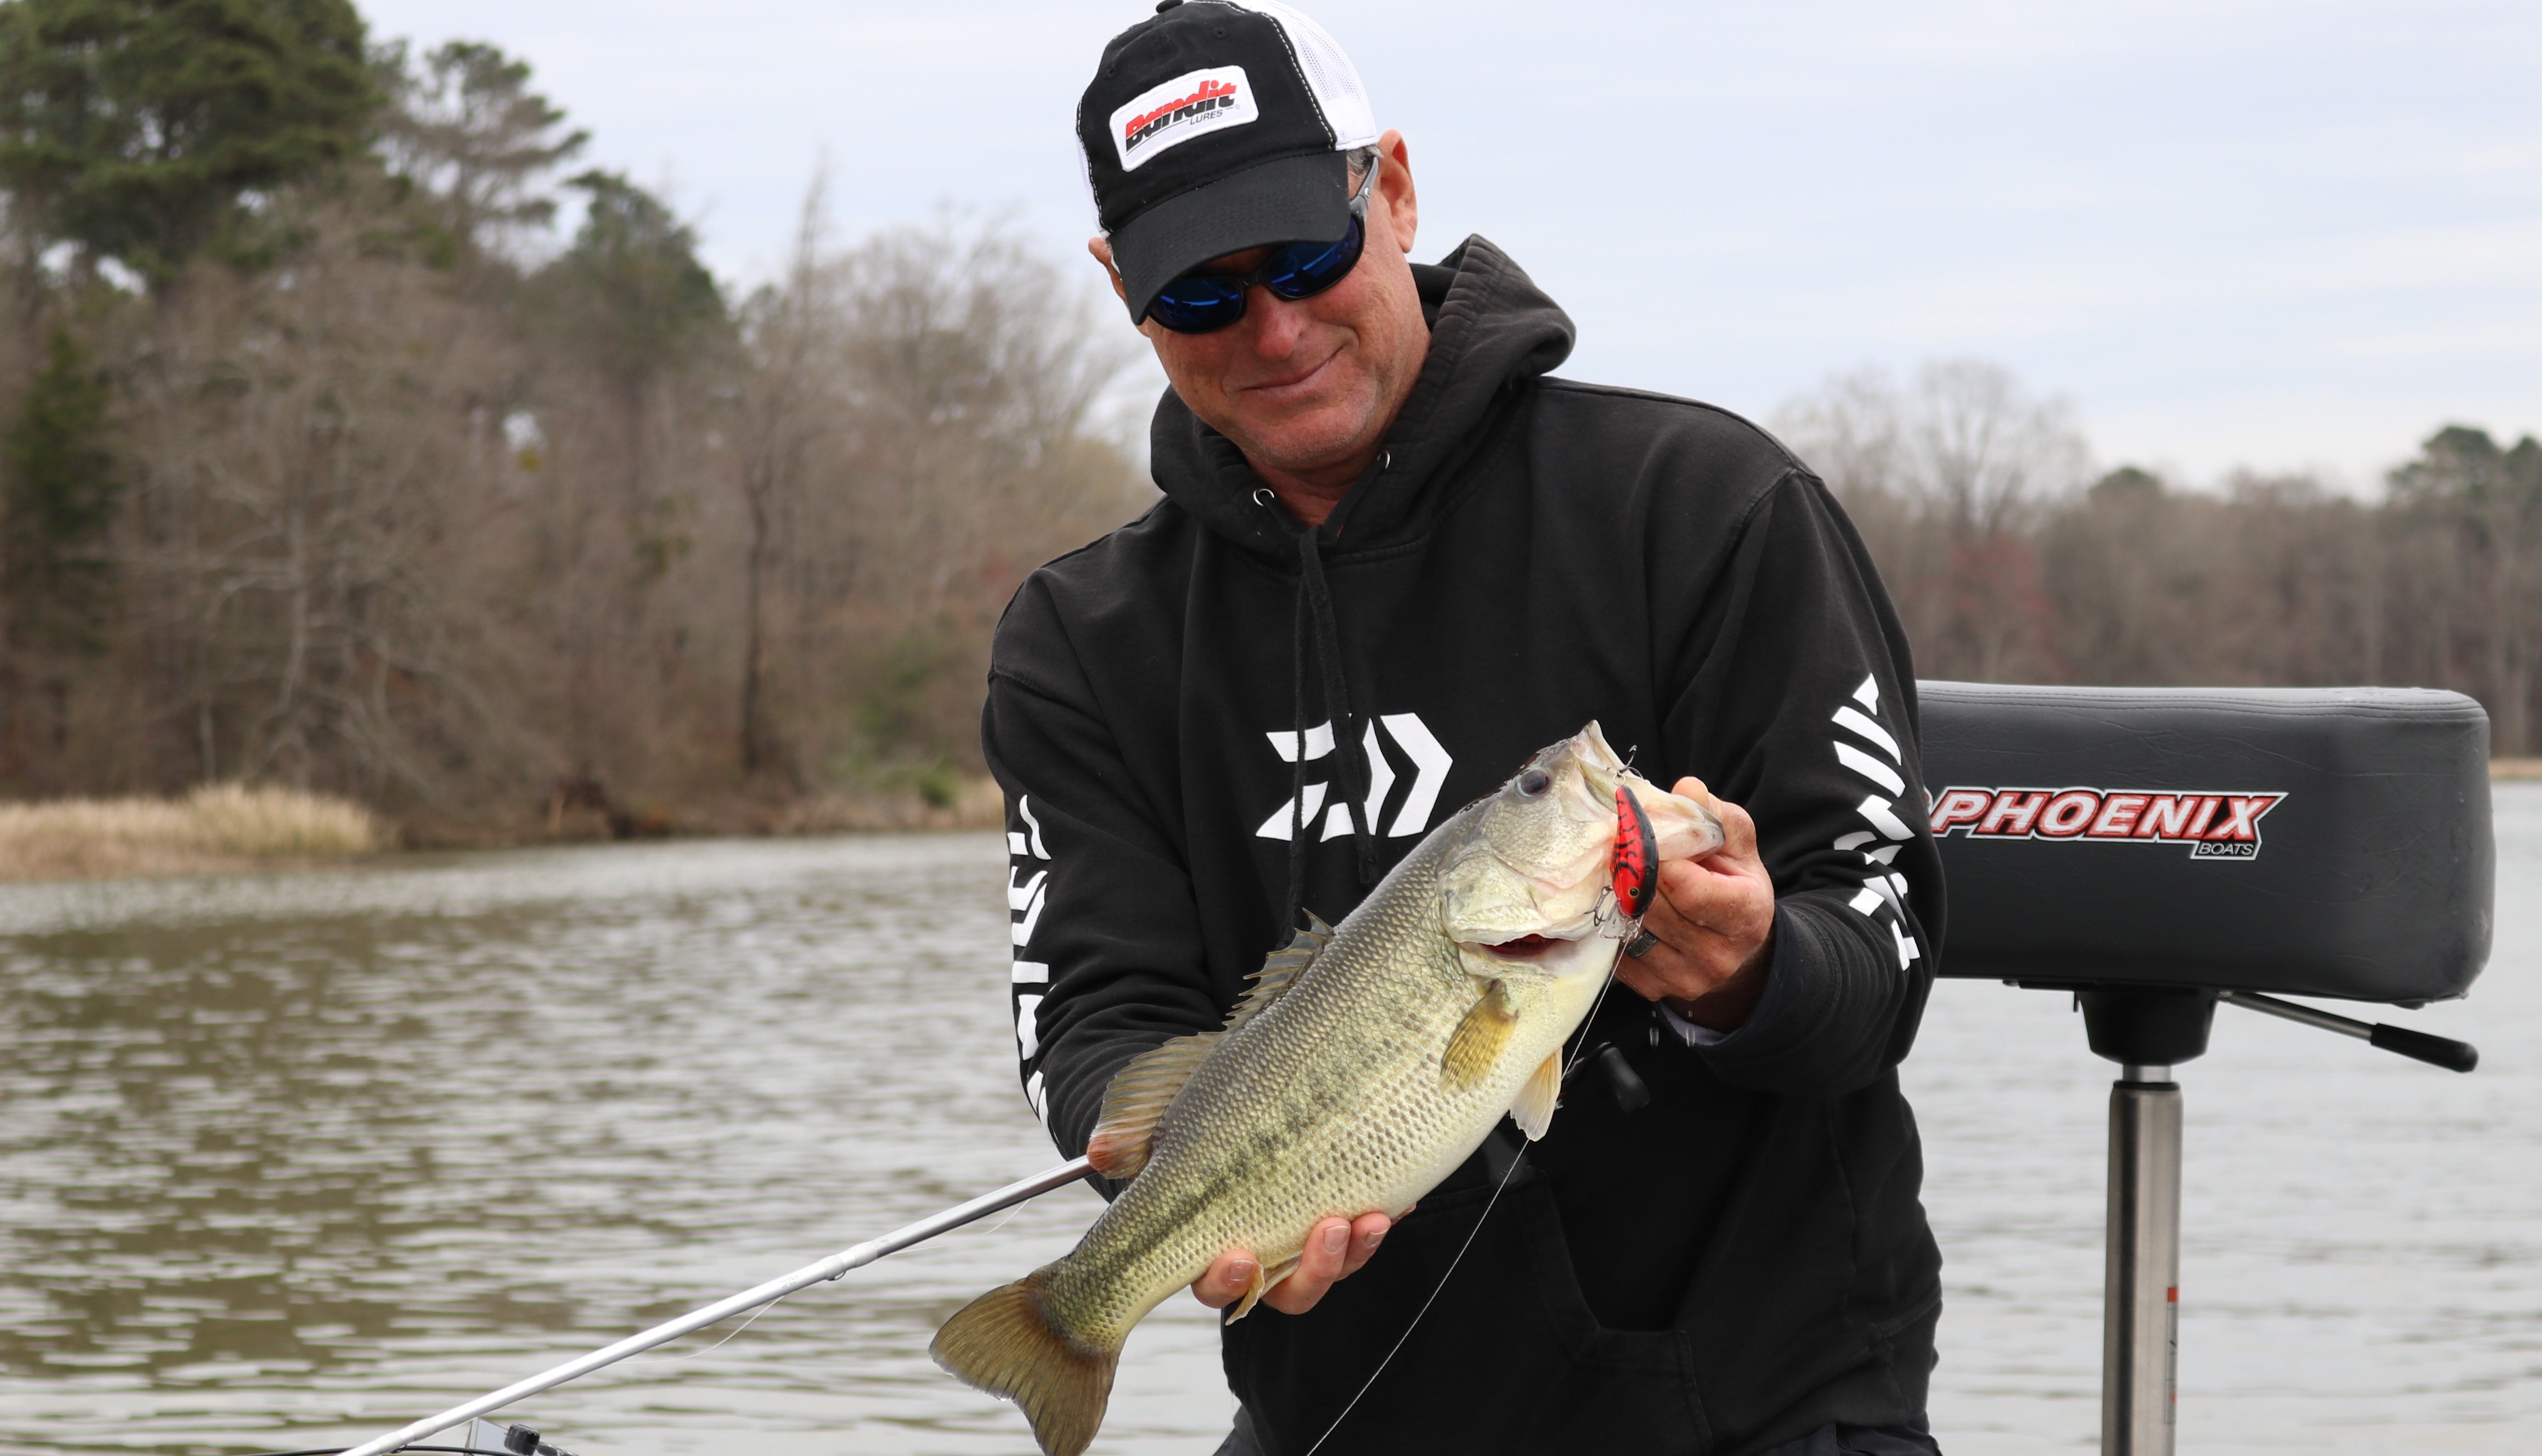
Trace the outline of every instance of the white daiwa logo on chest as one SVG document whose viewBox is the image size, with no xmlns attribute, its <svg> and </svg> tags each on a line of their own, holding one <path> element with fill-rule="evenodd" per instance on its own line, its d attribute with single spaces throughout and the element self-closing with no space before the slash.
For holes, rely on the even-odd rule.
<svg viewBox="0 0 2542 1456">
<path fill-rule="evenodd" d="M 1133 171 L 1156 156 L 1196 136 L 1255 121 L 1259 115 L 1244 69 L 1238 65 L 1193 71 L 1147 91 L 1115 110 L 1110 116 L 1110 132 L 1125 171 Z"/>
<path fill-rule="evenodd" d="M 1414 837 L 1426 832 L 1453 764 L 1452 757 L 1415 713 L 1382 715 L 1369 723 L 1363 739 L 1370 788 L 1361 815 L 1370 828 L 1388 837 Z M 1322 839 L 1348 837 L 1353 831 L 1347 802 L 1325 803 L 1332 786 L 1327 780 L 1304 783 L 1298 799 L 1287 800 L 1260 825 L 1256 837 L 1287 840 L 1298 824 Z M 1381 817 L 1400 776 L 1383 747 L 1389 738 L 1413 769 L 1410 785 L 1390 824 L 1380 825 Z M 1309 763 L 1330 758 L 1335 748 L 1334 729 L 1328 720 L 1304 732 L 1304 759 Z M 1301 735 L 1295 729 L 1271 731 L 1265 734 L 1283 764 L 1300 762 Z M 1314 829 L 1319 814 L 1323 817 L 1320 835 Z"/>
</svg>

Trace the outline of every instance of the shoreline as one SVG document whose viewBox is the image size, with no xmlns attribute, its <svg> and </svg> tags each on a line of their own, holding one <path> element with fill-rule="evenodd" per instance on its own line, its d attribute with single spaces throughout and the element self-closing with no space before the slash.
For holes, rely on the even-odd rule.
<svg viewBox="0 0 2542 1456">
<path fill-rule="evenodd" d="M 306 823 L 291 826 L 297 837 L 260 846 L 236 834 L 211 835 L 170 817 L 209 793 L 230 795 L 227 806 L 237 818 L 239 797 L 288 793 L 221 786 L 184 799 L 64 800 L 36 804 L 0 804 L 0 885 L 246 874 L 338 868 L 411 853 L 714 838 L 776 838 L 997 830 L 1004 824 L 1002 801 L 992 780 L 967 781 L 951 804 L 931 804 L 916 794 L 831 794 L 781 803 L 725 801 L 681 816 L 654 816 L 628 833 L 600 815 L 549 815 L 529 825 L 461 824 L 393 827 L 350 801 L 298 794 L 304 816 L 313 800 L 336 820 L 330 828 L 342 838 L 313 840 Z M 2493 759 L 2492 782 L 2542 782 L 2542 757 Z M 160 835 L 94 833 L 100 815 L 154 818 Z M 51 841 L 30 845 L 26 820 L 62 820 L 33 837 Z"/>
<path fill-rule="evenodd" d="M 552 801 L 535 814 L 502 818 L 390 820 L 346 798 L 269 787 L 206 786 L 180 798 L 133 797 L 0 803 L 0 885 L 236 875 L 346 867 L 406 853 L 713 838 L 784 838 L 845 834 L 922 833 L 1001 828 L 1004 803 L 992 779 L 965 780 L 941 803 L 913 790 L 878 793 L 832 792 L 785 800 L 730 798 L 703 800 L 676 814 L 652 806 L 634 814 L 610 802 Z"/>
</svg>

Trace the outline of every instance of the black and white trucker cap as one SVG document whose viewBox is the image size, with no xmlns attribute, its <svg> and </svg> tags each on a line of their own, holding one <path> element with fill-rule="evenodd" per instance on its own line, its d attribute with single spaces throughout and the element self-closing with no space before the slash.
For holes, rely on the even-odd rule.
<svg viewBox="0 0 2542 1456">
<path fill-rule="evenodd" d="M 1274 0 L 1164 0 L 1156 16 L 1113 37 L 1080 103 L 1076 126 L 1100 224 L 1109 239 L 1134 323 L 1144 319 L 1157 293 L 1172 279 L 1217 256 L 1272 244 L 1340 239 L 1350 220 L 1344 152 L 1376 143 L 1379 133 L 1358 73 L 1333 39 L 1310 19 Z"/>
</svg>

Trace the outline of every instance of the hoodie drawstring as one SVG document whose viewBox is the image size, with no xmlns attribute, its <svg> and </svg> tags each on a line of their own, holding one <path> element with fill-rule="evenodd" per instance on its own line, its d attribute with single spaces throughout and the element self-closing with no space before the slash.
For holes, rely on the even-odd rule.
<svg viewBox="0 0 2542 1456">
<path fill-rule="evenodd" d="M 1310 524 L 1298 533 L 1300 583 L 1293 636 L 1293 719 L 1297 743 L 1293 767 L 1288 905 L 1282 920 L 1284 938 L 1296 928 L 1303 902 L 1308 827 L 1304 795 L 1306 741 L 1308 717 L 1306 677 L 1307 640 L 1311 627 L 1314 653 L 1320 668 L 1322 704 L 1333 736 L 1340 795 L 1352 828 L 1358 882 L 1363 887 L 1375 883 L 1376 844 L 1366 800 L 1370 774 L 1364 744 L 1350 704 L 1332 597 L 1320 557 L 1318 529 Z"/>
</svg>

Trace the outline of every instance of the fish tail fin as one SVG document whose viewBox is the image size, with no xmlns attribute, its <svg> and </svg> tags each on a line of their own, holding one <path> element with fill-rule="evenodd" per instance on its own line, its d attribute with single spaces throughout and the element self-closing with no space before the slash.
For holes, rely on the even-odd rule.
<svg viewBox="0 0 2542 1456">
<path fill-rule="evenodd" d="M 1051 1313 L 1044 1292 L 1050 1268 L 983 1294 L 946 1321 L 935 1337 L 929 1351 L 941 1368 L 972 1386 L 1015 1402 L 1024 1413 L 1046 1456 L 1080 1456 L 1101 1425 L 1121 1347 L 1088 1347 Z"/>
</svg>

